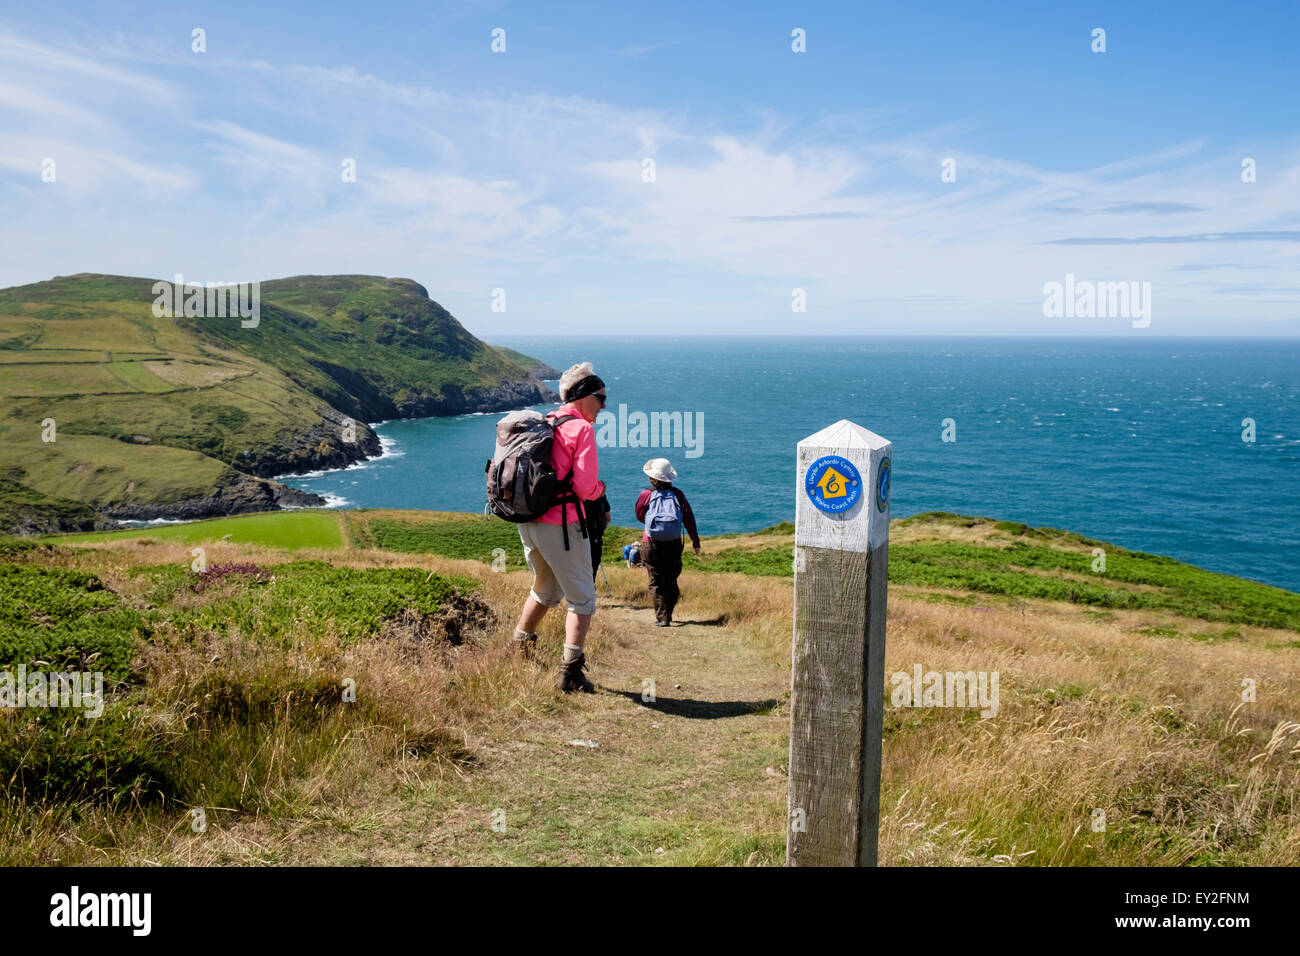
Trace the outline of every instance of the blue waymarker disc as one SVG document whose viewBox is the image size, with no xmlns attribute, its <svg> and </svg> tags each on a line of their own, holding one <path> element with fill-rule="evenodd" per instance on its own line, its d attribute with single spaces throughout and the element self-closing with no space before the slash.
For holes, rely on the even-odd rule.
<svg viewBox="0 0 1300 956">
<path fill-rule="evenodd" d="M 858 502 L 862 493 L 862 481 L 859 471 L 853 463 L 839 456 L 825 456 L 812 463 L 805 475 L 805 491 L 814 506 L 825 513 L 838 514 L 848 511 Z"/>
<path fill-rule="evenodd" d="M 876 492 L 876 503 L 879 511 L 884 512 L 888 506 L 891 474 L 891 459 L 887 457 L 882 460 L 879 468 Z"/>
</svg>

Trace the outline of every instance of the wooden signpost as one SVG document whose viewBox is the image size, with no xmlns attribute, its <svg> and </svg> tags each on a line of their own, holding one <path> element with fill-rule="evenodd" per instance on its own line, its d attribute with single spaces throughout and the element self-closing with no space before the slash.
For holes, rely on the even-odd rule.
<svg viewBox="0 0 1300 956">
<path fill-rule="evenodd" d="M 797 443 L 797 457 L 793 661 L 787 840 L 787 865 L 874 866 L 877 861 L 883 706 L 891 442 L 851 422 L 842 420 Z"/>
</svg>

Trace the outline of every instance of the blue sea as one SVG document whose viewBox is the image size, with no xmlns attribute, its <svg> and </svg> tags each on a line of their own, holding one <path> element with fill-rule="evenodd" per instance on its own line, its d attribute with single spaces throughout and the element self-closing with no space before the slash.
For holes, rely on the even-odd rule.
<svg viewBox="0 0 1300 956">
<path fill-rule="evenodd" d="M 649 457 L 671 459 L 705 534 L 751 530 L 794 519 L 795 443 L 845 417 L 893 441 L 892 516 L 942 510 L 1055 527 L 1300 591 L 1300 340 L 1157 339 L 1136 337 L 1119 339 L 901 338 L 663 338 L 517 339 L 497 341 L 561 368 L 588 359 L 608 384 L 609 413 L 679 412 L 704 425 L 694 448 L 601 447 L 599 455 L 617 524 L 634 524 L 633 501 L 645 482 L 640 468 Z M 485 461 L 492 453 L 497 414 L 382 422 L 385 456 L 341 471 L 285 479 L 293 486 L 331 496 L 340 506 L 483 511 Z M 1243 440 L 1245 418 L 1254 420 L 1254 442 Z"/>
</svg>

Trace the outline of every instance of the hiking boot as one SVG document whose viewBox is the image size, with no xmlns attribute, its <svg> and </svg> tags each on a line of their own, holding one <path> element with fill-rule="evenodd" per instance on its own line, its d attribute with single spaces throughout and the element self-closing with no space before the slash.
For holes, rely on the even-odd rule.
<svg viewBox="0 0 1300 956">
<path fill-rule="evenodd" d="M 537 634 L 525 634 L 517 630 L 514 635 L 507 644 L 506 649 L 508 656 L 517 660 L 532 661 L 536 660 Z"/>
<path fill-rule="evenodd" d="M 656 621 L 654 626 L 659 627 L 666 627 L 670 626 L 670 622 L 661 620 Z"/>
<path fill-rule="evenodd" d="M 559 671 L 559 678 L 557 682 L 557 689 L 565 694 L 577 691 L 588 693 L 596 693 L 593 684 L 581 673 L 585 668 L 585 654 L 579 654 L 575 659 L 566 663 L 561 663 Z"/>
</svg>

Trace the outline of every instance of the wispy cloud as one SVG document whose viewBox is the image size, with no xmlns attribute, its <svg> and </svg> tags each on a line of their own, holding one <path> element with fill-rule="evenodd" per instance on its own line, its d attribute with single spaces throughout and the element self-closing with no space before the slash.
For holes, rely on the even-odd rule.
<svg viewBox="0 0 1300 956">
<path fill-rule="evenodd" d="M 1234 269 L 1239 270 L 1258 270 L 1271 268 L 1267 265 L 1239 263 L 1204 263 L 1184 264 L 1173 267 L 1174 271 L 1200 272 L 1205 271 Z"/>
<path fill-rule="evenodd" d="M 101 121 L 94 113 L 75 104 L 49 96 L 28 86 L 21 86 L 9 83 L 0 83 L 0 111 L 4 110 L 15 111 L 45 117 L 52 117 L 89 127 L 99 126 Z"/>
<path fill-rule="evenodd" d="M 1182 202 L 1113 202 L 1106 205 L 1104 212 L 1110 214 L 1148 213 L 1163 215 L 1201 212 L 1205 211 L 1205 206 Z"/>
<path fill-rule="evenodd" d="M 0 28 L 0 61 L 11 67 L 17 67 L 20 75 L 34 81 L 72 85 L 87 92 L 119 90 L 150 101 L 175 101 L 176 92 L 172 84 L 157 76 L 140 72 L 115 63 L 106 63 L 98 51 L 75 45 L 55 45 L 43 43 Z"/>
<path fill-rule="evenodd" d="M 1134 237 L 1076 237 L 1048 240 L 1046 244 L 1061 245 L 1137 245 L 1247 242 L 1300 242 L 1300 231 L 1258 231 Z"/>
<path fill-rule="evenodd" d="M 245 172 L 255 170 L 272 171 L 300 178 L 305 172 L 322 170 L 327 163 L 320 151 L 311 149 L 262 133 L 248 129 L 236 123 L 225 120 L 195 121 L 194 128 L 213 134 L 208 146 L 221 162 Z"/>
<path fill-rule="evenodd" d="M 1300 296 L 1300 285 L 1290 285 L 1279 283 L 1238 283 L 1217 285 L 1210 291 L 1218 295 L 1243 296 L 1255 296 L 1278 295 Z"/>
<path fill-rule="evenodd" d="M 783 215 L 755 215 L 734 217 L 739 221 L 750 222 L 785 222 L 831 220 L 856 219 L 870 218 L 870 214 L 846 211 L 833 211 Z"/>
</svg>

